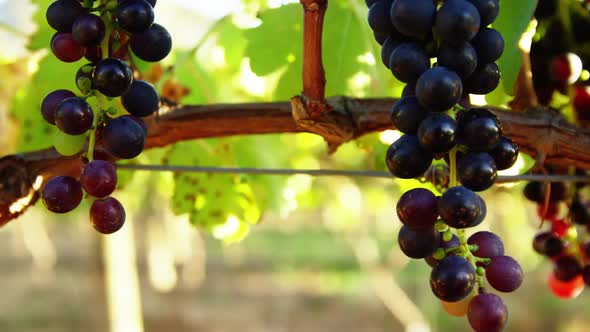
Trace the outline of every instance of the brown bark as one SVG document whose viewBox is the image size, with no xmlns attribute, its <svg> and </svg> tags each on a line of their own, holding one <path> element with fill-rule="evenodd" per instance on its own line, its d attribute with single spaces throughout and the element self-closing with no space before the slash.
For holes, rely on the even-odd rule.
<svg viewBox="0 0 590 332">
<path fill-rule="evenodd" d="M 390 109 L 396 99 L 364 99 L 337 97 L 328 100 L 329 105 L 333 108 L 332 112 L 322 114 L 318 119 L 311 119 L 301 98 L 296 96 L 289 102 L 281 102 L 250 104 L 221 104 L 215 105 L 181 106 L 162 110 L 158 118 L 148 118 L 149 136 L 146 143 L 146 148 L 162 147 L 184 140 L 241 135 L 291 133 L 307 132 L 324 136 L 332 152 L 341 144 L 366 134 L 391 128 Z M 499 109 L 492 109 L 504 125 L 504 134 L 514 139 L 522 151 L 534 157 L 543 153 L 546 163 L 590 169 L 590 130 L 578 128 L 569 123 L 558 113 L 537 109 L 526 112 L 511 112 Z M 8 213 L 9 207 L 20 198 L 31 195 L 31 204 L 35 202 L 37 196 L 32 186 L 39 175 L 46 180 L 57 174 L 79 176 L 81 157 L 62 157 L 52 149 L 48 149 L 0 158 L 0 226 L 22 213 Z"/>
</svg>

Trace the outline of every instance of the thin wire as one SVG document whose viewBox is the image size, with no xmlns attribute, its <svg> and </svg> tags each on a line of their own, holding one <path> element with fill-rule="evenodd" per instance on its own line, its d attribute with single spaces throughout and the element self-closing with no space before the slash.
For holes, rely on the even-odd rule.
<svg viewBox="0 0 590 332">
<path fill-rule="evenodd" d="M 344 170 L 322 169 L 284 169 L 252 168 L 224 167 L 179 166 L 175 165 L 158 165 L 136 164 L 118 164 L 117 167 L 123 170 L 165 172 L 182 172 L 205 173 L 228 174 L 274 175 L 295 175 L 328 176 L 361 177 L 393 179 L 391 173 L 378 171 L 364 171 Z M 536 181 L 563 182 L 579 182 L 590 183 L 590 176 L 568 175 L 549 175 L 524 174 L 520 175 L 499 175 L 496 182 Z"/>
</svg>

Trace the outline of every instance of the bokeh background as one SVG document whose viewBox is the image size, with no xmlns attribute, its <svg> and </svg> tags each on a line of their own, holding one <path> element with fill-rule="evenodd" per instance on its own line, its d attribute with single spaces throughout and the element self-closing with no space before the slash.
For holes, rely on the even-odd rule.
<svg viewBox="0 0 590 332">
<path fill-rule="evenodd" d="M 115 194 L 127 208 L 127 223 L 119 233 L 107 237 L 97 234 L 88 222 L 88 203 L 66 216 L 53 216 L 38 205 L 0 230 L 0 331 L 5 332 L 141 332 L 188 331 L 211 332 L 240 331 L 244 332 L 469 331 L 467 320 L 446 315 L 428 286 L 429 267 L 422 261 L 410 261 L 399 250 L 395 241 L 400 224 L 393 209 L 401 192 L 424 184 L 411 180 L 392 181 L 356 178 L 314 178 L 307 176 L 215 176 L 198 187 L 190 184 L 193 179 L 203 180 L 203 176 L 120 171 L 121 187 Z M 156 21 L 170 30 L 176 46 L 172 55 L 160 66 L 143 65 L 144 74 L 152 79 L 162 94 L 187 104 L 286 100 L 301 90 L 301 7 L 295 1 L 231 0 L 160 0 L 156 7 Z M 59 64 L 46 49 L 52 32 L 42 22 L 49 0 L 0 1 L 0 155 L 49 147 L 53 129 L 44 124 L 38 109 L 44 94 L 59 88 L 74 88 L 74 72 L 83 64 Z M 534 206 L 521 195 L 523 183 L 500 185 L 484 194 L 488 207 L 488 220 L 473 231 L 490 229 L 503 237 L 508 254 L 518 259 L 527 274 L 523 286 L 515 294 L 502 295 L 511 312 L 507 331 L 590 331 L 589 298 L 587 290 L 574 300 L 556 300 L 545 285 L 551 265 L 533 253 L 530 243 L 539 225 Z M 383 169 L 384 150 L 400 133 L 388 131 L 367 136 L 343 146 L 329 157 L 322 139 L 309 134 L 242 137 L 187 142 L 151 151 L 131 162 L 215 166 L 360 169 Z M 363 1 L 333 0 L 326 20 L 325 55 L 329 94 L 365 97 L 399 95 L 402 87 L 380 64 L 379 51 L 365 23 L 366 8 Z M 223 188 L 219 200 L 203 194 L 198 202 L 186 201 L 182 193 L 201 192 L 202 188 Z M 500 88 L 481 102 L 502 105 L 509 97 Z M 517 174 L 532 164 L 524 155 L 508 174 Z M 209 218 L 205 211 L 222 210 L 217 218 Z"/>
</svg>

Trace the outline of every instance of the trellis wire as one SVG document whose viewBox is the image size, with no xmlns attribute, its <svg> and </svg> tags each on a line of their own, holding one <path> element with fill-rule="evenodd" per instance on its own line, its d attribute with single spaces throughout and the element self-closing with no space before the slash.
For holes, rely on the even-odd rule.
<svg viewBox="0 0 590 332">
<path fill-rule="evenodd" d="M 190 166 L 168 165 L 130 164 L 117 164 L 118 168 L 124 170 L 166 172 L 181 172 L 204 173 L 227 174 L 273 175 L 283 176 L 290 175 L 329 176 L 380 178 L 392 179 L 393 177 L 389 172 L 363 170 L 359 171 L 351 170 L 321 169 L 307 169 L 255 168 L 226 167 Z M 574 175 L 562 175 L 550 174 L 546 175 L 538 174 L 524 174 L 520 175 L 498 175 L 497 182 L 535 181 L 548 182 L 579 182 L 590 183 L 590 176 Z"/>
</svg>

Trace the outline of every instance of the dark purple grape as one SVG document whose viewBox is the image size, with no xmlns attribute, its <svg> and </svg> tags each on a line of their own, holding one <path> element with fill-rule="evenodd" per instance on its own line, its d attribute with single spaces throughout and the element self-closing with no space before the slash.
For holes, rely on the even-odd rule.
<svg viewBox="0 0 590 332">
<path fill-rule="evenodd" d="M 69 63 L 74 62 L 80 60 L 84 56 L 85 52 L 84 48 L 75 41 L 71 33 L 60 33 L 55 35 L 51 43 L 51 49 L 54 55 L 60 60 L 64 62 Z"/>
<path fill-rule="evenodd" d="M 60 89 L 62 90 L 57 90 L 50 93 L 43 99 L 41 107 L 42 116 L 47 122 L 51 124 L 55 124 L 55 112 L 59 104 L 66 99 L 76 97 L 74 93 L 68 90 Z"/>
<path fill-rule="evenodd" d="M 506 306 L 500 297 L 494 294 L 488 293 L 483 293 L 474 297 L 471 301 L 468 308 L 468 320 L 472 328 L 477 332 L 501 332 L 504 328 L 508 319 L 508 311 Z"/>
<path fill-rule="evenodd" d="M 380 0 L 365 0 L 365 1 L 367 8 L 369 8 L 378 1 Z"/>
<path fill-rule="evenodd" d="M 495 90 L 499 83 L 500 79 L 500 70 L 496 63 L 489 63 L 485 64 L 478 64 L 478 66 L 472 74 L 463 82 L 464 84 L 465 91 L 471 94 L 475 94 L 484 95 L 489 93 Z"/>
<path fill-rule="evenodd" d="M 477 151 L 489 151 L 498 143 L 502 134 L 502 127 L 498 118 L 486 108 L 473 108 L 468 111 L 459 113 L 458 119 L 459 133 L 459 142 L 467 146 L 470 150 Z"/>
<path fill-rule="evenodd" d="M 580 197 L 576 195 L 572 201 L 570 208 L 570 218 L 573 223 L 580 225 L 588 225 L 590 222 L 590 212 L 588 208 L 584 203 L 580 201 Z"/>
<path fill-rule="evenodd" d="M 44 205 L 49 211 L 60 214 L 69 212 L 75 209 L 80 203 L 83 197 L 82 189 L 80 183 L 75 178 L 67 176 L 57 176 L 50 179 L 44 186 L 41 192 L 41 199 Z"/>
<path fill-rule="evenodd" d="M 394 127 L 398 130 L 406 134 L 416 134 L 420 124 L 429 114 L 428 110 L 421 106 L 415 96 L 404 96 L 395 103 L 392 109 L 391 118 Z"/>
<path fill-rule="evenodd" d="M 477 245 L 478 249 L 472 253 L 479 258 L 490 258 L 504 255 L 504 246 L 502 241 L 499 236 L 491 232 L 487 231 L 479 231 L 470 236 L 466 242 L 470 245 Z"/>
<path fill-rule="evenodd" d="M 436 14 L 436 6 L 433 1 L 398 0 L 396 0 L 391 7 L 390 16 L 391 21 L 396 29 L 407 36 L 422 39 L 431 33 L 432 27 L 434 23 Z"/>
<path fill-rule="evenodd" d="M 517 145 L 509 137 L 501 136 L 497 144 L 488 152 L 493 158 L 496 164 L 497 170 L 504 170 L 508 169 L 514 165 L 518 157 L 519 153 L 519 149 Z"/>
<path fill-rule="evenodd" d="M 531 201 L 541 204 L 543 204 L 545 199 L 545 183 L 541 182 L 534 181 L 527 183 L 523 191 L 525 197 Z M 560 182 L 552 182 L 550 185 L 550 195 L 549 202 L 555 202 L 564 201 L 567 197 L 567 188 L 565 184 Z"/>
<path fill-rule="evenodd" d="M 133 81 L 133 74 L 130 67 L 124 62 L 118 59 L 112 58 L 103 60 L 96 64 L 93 74 L 93 84 L 95 88 L 105 95 L 111 97 L 117 97 L 123 95 L 130 87 Z"/>
<path fill-rule="evenodd" d="M 550 232 L 544 232 L 536 235 L 533 240 L 533 249 L 538 253 L 549 257 L 553 257 L 558 255 L 562 253 L 565 246 L 562 240 L 557 236 Z"/>
<path fill-rule="evenodd" d="M 86 46 L 96 46 L 100 44 L 105 36 L 106 30 L 105 24 L 102 19 L 98 16 L 91 14 L 86 14 L 78 17 L 74 22 L 72 28 L 72 34 L 73 38 L 79 45 Z"/>
<path fill-rule="evenodd" d="M 94 65 L 90 64 L 86 64 L 77 71 L 75 81 L 78 88 L 83 94 L 90 92 L 93 88 L 93 76 L 92 76 L 94 69 Z"/>
<path fill-rule="evenodd" d="M 459 178 L 463 186 L 474 191 L 482 191 L 488 189 L 494 184 L 497 177 L 497 169 L 493 158 L 487 152 L 470 152 L 458 161 L 457 167 Z"/>
<path fill-rule="evenodd" d="M 73 23 L 77 18 L 85 13 L 84 9 L 78 1 L 74 0 L 57 0 L 51 4 L 48 8 L 46 12 L 46 18 L 49 25 L 56 30 L 60 32 L 71 32 Z"/>
<path fill-rule="evenodd" d="M 476 51 L 467 41 L 456 46 L 451 44 L 443 43 L 439 48 L 437 55 L 437 60 L 439 65 L 444 66 L 454 71 L 461 78 L 465 78 L 472 74 L 477 66 L 478 58 Z"/>
<path fill-rule="evenodd" d="M 441 238 L 440 234 L 434 227 L 430 227 L 417 229 L 412 229 L 404 225 L 401 228 L 398 235 L 398 243 L 403 253 L 410 258 L 419 259 L 429 256 L 438 248 Z"/>
<path fill-rule="evenodd" d="M 497 256 L 492 258 L 491 263 L 486 267 L 485 272 L 486 278 L 489 284 L 495 289 L 502 292 L 513 292 L 521 286 L 523 279 L 523 271 L 518 262 L 509 256 Z"/>
<path fill-rule="evenodd" d="M 501 35 L 497 30 L 490 28 L 484 28 L 475 36 L 471 42 L 477 53 L 478 59 L 478 63 L 490 63 L 495 61 L 499 59 L 503 52 L 504 48 L 504 40 Z"/>
<path fill-rule="evenodd" d="M 143 0 L 123 0 L 118 4 L 113 13 L 116 20 L 121 29 L 132 34 L 146 32 L 154 22 L 154 13 L 153 8 L 150 4 Z"/>
<path fill-rule="evenodd" d="M 150 62 L 157 62 L 165 58 L 169 54 L 172 47 L 172 40 L 170 35 L 165 28 L 158 24 L 153 24 L 146 32 L 132 35 L 130 41 L 130 45 L 133 52 L 141 59 Z"/>
<path fill-rule="evenodd" d="M 424 119 L 420 125 L 418 131 L 418 138 L 422 147 L 426 150 L 435 153 L 442 153 L 450 151 L 455 145 L 455 135 L 457 128 L 457 124 L 455 120 L 446 114 L 442 113 L 433 113 Z"/>
<path fill-rule="evenodd" d="M 450 70 L 445 67 L 440 66 L 429 69 L 421 75 L 416 84 L 416 95 L 420 104 L 431 111 L 445 111 L 451 108 L 458 103 L 461 97 L 463 90 L 461 79 L 454 71 Z"/>
<path fill-rule="evenodd" d="M 159 109 L 159 102 L 160 102 L 158 94 L 155 88 L 148 82 L 141 80 L 135 80 L 127 92 L 121 96 L 121 101 L 124 107 L 130 114 L 141 117 L 149 116 Z"/>
<path fill-rule="evenodd" d="M 119 158 L 126 159 L 130 159 L 139 155 L 143 150 L 145 144 L 146 136 L 144 129 L 134 120 L 129 117 L 123 116 L 110 120 L 106 127 L 102 130 L 102 135 L 105 147 L 109 153 Z"/>
<path fill-rule="evenodd" d="M 485 202 L 474 192 L 462 186 L 458 186 L 449 189 L 440 197 L 438 203 L 439 209 L 439 213 L 444 222 L 451 227 L 463 229 L 476 226 L 482 222 L 487 212 Z"/>
<path fill-rule="evenodd" d="M 390 173 L 397 177 L 407 179 L 419 177 L 423 175 L 428 169 L 432 163 L 433 156 L 421 147 L 416 136 L 410 135 L 404 135 L 390 146 L 386 155 L 386 164 Z"/>
<path fill-rule="evenodd" d="M 142 119 L 142 118 L 132 115 L 126 115 L 122 117 L 127 117 L 131 119 L 141 126 L 147 138 L 148 132 L 148 128 L 146 123 Z"/>
<path fill-rule="evenodd" d="M 553 271 L 555 278 L 561 281 L 565 282 L 570 281 L 580 275 L 582 271 L 582 267 L 580 263 L 577 258 L 572 256 L 567 255 L 560 257 L 555 260 L 555 265 Z"/>
<path fill-rule="evenodd" d="M 394 0 L 379 0 L 369 8 L 367 20 L 369 25 L 374 32 L 387 35 L 393 28 L 389 15 L 391 5 Z"/>
<path fill-rule="evenodd" d="M 442 232 L 441 234 L 441 241 L 439 247 L 440 248 L 446 249 L 455 248 L 459 246 L 460 246 L 460 240 L 454 233 L 450 241 L 445 241 L 442 237 Z M 436 265 L 441 261 L 437 259 L 432 255 L 425 258 L 425 261 L 432 267 L 436 266 Z M 450 253 L 446 254 L 450 256 Z"/>
<path fill-rule="evenodd" d="M 437 202 L 437 198 L 430 190 L 422 188 L 415 188 L 404 193 L 399 200 L 396 208 L 397 214 L 401 222 L 408 227 L 413 228 L 433 227 L 438 217 Z"/>
<path fill-rule="evenodd" d="M 147 2 L 153 7 L 155 7 L 157 0 L 144 0 Z M 124 1 L 125 0 L 118 0 L 118 3 L 120 3 Z M 369 1 L 375 2 L 378 0 L 371 0 Z"/>
<path fill-rule="evenodd" d="M 81 174 L 80 181 L 83 189 L 91 196 L 99 198 L 103 198 L 112 194 L 116 187 L 117 183 L 116 167 L 110 162 L 102 160 L 94 160 L 86 165 L 83 169 Z"/>
<path fill-rule="evenodd" d="M 63 100 L 57 107 L 55 114 L 55 121 L 58 128 L 65 133 L 71 135 L 80 135 L 92 128 L 94 114 L 89 104 L 83 99 L 78 97 L 74 97 Z"/>
<path fill-rule="evenodd" d="M 87 47 L 85 53 L 85 58 L 93 64 L 95 64 L 101 60 L 102 60 L 102 51 L 100 47 L 96 46 L 90 46 L 92 47 Z"/>
<path fill-rule="evenodd" d="M 586 265 L 583 269 L 582 274 L 584 281 L 587 286 L 590 286 L 590 265 Z"/>
<path fill-rule="evenodd" d="M 422 73 L 423 73 L 430 68 L 430 59 L 421 43 L 411 42 L 407 42 L 399 45 L 392 51 L 389 61 L 389 67 L 394 76 L 399 80 L 406 83 L 416 82 Z"/>
<path fill-rule="evenodd" d="M 388 69 L 389 67 L 389 62 L 391 55 L 393 51 L 400 43 L 400 41 L 395 39 L 391 36 L 390 36 L 385 39 L 381 51 L 381 56 L 382 62 Z"/>
<path fill-rule="evenodd" d="M 402 91 L 402 97 L 411 96 L 415 96 L 415 84 L 411 83 L 405 85 Z M 417 104 L 417 99 L 416 102 Z"/>
<path fill-rule="evenodd" d="M 445 41 L 452 44 L 458 45 L 464 42 L 470 41 L 477 33 L 480 27 L 480 17 L 476 7 L 464 0 L 447 0 L 441 7 L 436 15 L 435 30 L 438 35 Z"/>
<path fill-rule="evenodd" d="M 93 226 L 97 231 L 103 234 L 111 234 L 119 230 L 124 224 L 126 217 L 125 210 L 119 201 L 112 197 L 107 197 L 107 198 L 94 201 L 90 209 L 90 219 Z"/>
<path fill-rule="evenodd" d="M 389 34 L 382 34 L 377 32 L 373 32 L 374 38 L 378 43 L 380 45 L 384 45 L 384 43 L 389 36 Z"/>
<path fill-rule="evenodd" d="M 500 8 L 499 0 L 467 0 L 470 2 L 476 7 L 480 15 L 480 26 L 483 27 L 487 26 L 495 21 L 499 13 L 499 6 Z"/>
<path fill-rule="evenodd" d="M 439 299 L 448 302 L 457 302 L 469 295 L 473 289 L 476 283 L 476 279 L 475 270 L 472 264 L 464 257 L 451 255 L 446 257 L 437 264 L 432 270 L 430 278 L 430 285 L 433 292 Z"/>
</svg>

